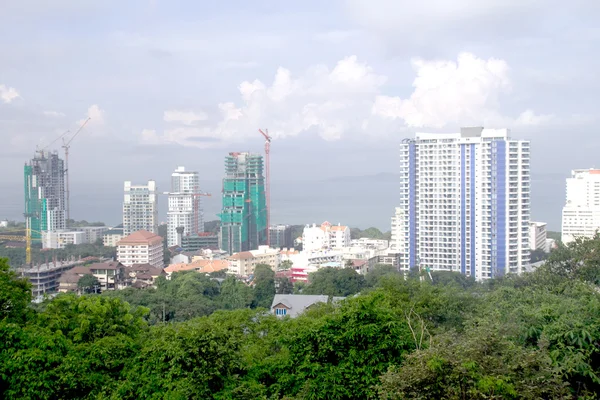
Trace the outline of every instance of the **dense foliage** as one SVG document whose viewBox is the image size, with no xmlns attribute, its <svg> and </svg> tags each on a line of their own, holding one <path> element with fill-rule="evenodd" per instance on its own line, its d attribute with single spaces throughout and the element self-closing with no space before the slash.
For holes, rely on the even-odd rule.
<svg viewBox="0 0 600 400">
<path fill-rule="evenodd" d="M 433 279 L 402 275 L 388 267 L 378 266 L 363 279 L 352 277 L 349 269 L 315 274 L 303 290 L 339 295 L 359 290 L 361 295 L 351 296 L 340 302 L 313 306 L 297 318 L 278 318 L 261 308 L 275 292 L 273 274 L 258 270 L 253 284 L 192 273 L 175 274 L 172 280 L 160 282 L 158 289 L 116 292 L 102 295 L 61 295 L 34 310 L 28 307 L 29 286 L 8 270 L 5 261 L 0 269 L 0 302 L 3 312 L 0 322 L 0 398 L 193 399 L 549 399 L 597 399 L 600 394 L 600 299 L 598 284 L 600 273 L 600 236 L 590 240 L 582 240 L 556 250 L 545 265 L 533 273 L 496 279 L 482 284 L 453 273 L 433 273 Z"/>
</svg>

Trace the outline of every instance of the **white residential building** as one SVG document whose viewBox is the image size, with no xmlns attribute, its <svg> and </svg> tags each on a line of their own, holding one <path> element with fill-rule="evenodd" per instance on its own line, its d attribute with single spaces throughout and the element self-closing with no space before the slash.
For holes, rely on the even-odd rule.
<svg viewBox="0 0 600 400">
<path fill-rule="evenodd" d="M 202 211 L 200 198 L 199 177 L 198 172 L 186 171 L 185 167 L 179 166 L 173 173 L 171 179 L 171 190 L 168 194 L 167 233 L 167 242 L 169 247 L 174 246 L 178 244 L 178 238 L 177 227 L 184 227 L 183 236 L 193 235 L 204 231 L 203 215 Z"/>
<path fill-rule="evenodd" d="M 236 253 L 226 258 L 229 263 L 228 273 L 240 276 L 247 276 L 253 274 L 256 265 L 261 264 L 269 265 L 273 270 L 277 270 L 280 264 L 281 260 L 280 250 L 271 248 L 267 246 L 259 246 L 260 249 Z"/>
<path fill-rule="evenodd" d="M 42 232 L 42 245 L 43 249 L 61 249 L 68 245 L 72 244 L 74 245 L 86 243 L 85 238 L 85 233 L 81 231 L 61 230 L 57 230 L 53 231 L 46 231 Z"/>
<path fill-rule="evenodd" d="M 522 273 L 529 263 L 530 173 L 530 147 L 528 141 L 512 140 L 507 129 L 487 129 L 479 128 L 462 128 L 460 133 L 444 134 L 417 133 L 415 139 L 404 139 L 400 149 L 400 203 L 392 220 L 392 247 L 394 252 L 400 254 L 399 267 L 403 270 L 414 268 L 428 268 L 435 270 L 457 271 L 480 280 L 511 273 Z"/>
<path fill-rule="evenodd" d="M 155 181 L 151 180 L 145 185 L 134 185 L 129 181 L 124 182 L 123 224 L 124 235 L 126 236 L 138 231 L 143 230 L 154 233 L 158 233 L 158 195 Z"/>
<path fill-rule="evenodd" d="M 76 229 L 84 233 L 84 243 L 95 243 L 99 239 L 103 239 L 104 234 L 111 228 L 104 226 L 91 226 L 87 227 L 81 227 Z"/>
<path fill-rule="evenodd" d="M 149 264 L 160 269 L 164 267 L 163 244 L 163 237 L 150 232 L 142 230 L 131 234 L 122 239 L 116 244 L 117 250 L 117 260 L 127 268 L 135 264 Z"/>
<path fill-rule="evenodd" d="M 530 221 L 529 226 L 529 242 L 531 250 L 542 250 L 547 251 L 547 232 L 546 228 L 547 224 L 542 222 L 538 222 Z"/>
<path fill-rule="evenodd" d="M 303 231 L 302 239 L 303 251 L 308 251 L 308 252 L 325 250 L 338 249 L 350 246 L 351 236 L 349 227 L 340 225 L 332 225 L 327 221 L 319 226 L 313 224 L 312 226 L 306 225 Z"/>
<path fill-rule="evenodd" d="M 106 247 L 115 247 L 118 241 L 120 241 L 124 236 L 123 229 L 121 225 L 111 228 L 105 232 L 104 231 L 103 238 L 103 245 Z"/>
<path fill-rule="evenodd" d="M 566 203 L 562 211 L 562 234 L 561 239 L 564 244 L 574 241 L 576 237 L 591 238 L 600 228 L 600 169 L 579 169 L 572 171 L 571 177 L 566 179 Z"/>
</svg>

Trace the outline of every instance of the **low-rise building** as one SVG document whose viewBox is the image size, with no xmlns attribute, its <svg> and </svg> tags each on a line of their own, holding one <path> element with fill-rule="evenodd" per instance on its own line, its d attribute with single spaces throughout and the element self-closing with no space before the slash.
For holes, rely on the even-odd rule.
<svg viewBox="0 0 600 400">
<path fill-rule="evenodd" d="M 253 274 L 256 265 L 261 264 L 269 265 L 274 271 L 279 267 L 281 261 L 280 250 L 271 248 L 267 246 L 259 246 L 258 250 L 253 250 L 245 252 L 235 253 L 226 259 L 230 264 L 229 273 L 240 276 L 248 276 Z"/>
<path fill-rule="evenodd" d="M 76 245 L 86 243 L 85 238 L 85 233 L 81 231 L 74 231 L 65 229 L 65 230 L 46 231 L 42 232 L 42 247 L 45 249 L 61 249 L 68 245 Z"/>
<path fill-rule="evenodd" d="M 29 279 L 32 285 L 32 292 L 33 298 L 47 294 L 56 292 L 59 288 L 59 284 L 58 280 L 63 273 L 84 262 L 82 259 L 77 261 L 58 261 L 50 263 L 42 264 L 27 269 L 23 271 L 23 276 Z"/>
<path fill-rule="evenodd" d="M 117 244 L 117 260 L 124 265 L 128 267 L 137 264 L 149 264 L 155 267 L 160 268 L 164 268 L 163 238 L 156 234 L 143 230 L 134 233 L 120 240 Z"/>
<path fill-rule="evenodd" d="M 547 224 L 543 222 L 539 222 L 529 221 L 529 244 L 531 250 L 542 250 L 547 251 L 546 248 L 547 232 L 546 228 Z"/>
<path fill-rule="evenodd" d="M 84 233 L 84 243 L 95 243 L 99 239 L 103 239 L 104 234 L 111 228 L 104 226 L 90 226 L 86 227 L 81 227 L 76 229 Z"/>
<path fill-rule="evenodd" d="M 162 276 L 166 278 L 167 274 L 164 269 L 155 267 L 149 264 L 136 264 L 124 268 L 124 286 L 128 286 L 140 288 L 152 287 L 156 287 L 157 279 Z"/>
<path fill-rule="evenodd" d="M 103 245 L 107 247 L 116 247 L 118 241 L 120 241 L 124 236 L 124 230 L 122 224 L 105 231 L 103 235 Z"/>
<path fill-rule="evenodd" d="M 97 263 L 86 266 L 77 266 L 63 273 L 59 280 L 59 291 L 64 292 L 77 291 L 79 279 L 86 275 L 92 275 L 98 279 L 99 284 L 98 291 L 116 290 L 124 287 L 124 272 L 125 268 L 121 263 L 114 261 Z"/>
<path fill-rule="evenodd" d="M 292 318 L 299 315 L 312 306 L 319 303 L 327 303 L 330 301 L 327 295 L 305 295 L 283 294 L 276 294 L 273 300 L 271 308 L 271 312 L 278 317 L 283 317 L 288 316 Z M 337 302 L 344 299 L 344 297 L 332 297 L 331 302 Z"/>
<path fill-rule="evenodd" d="M 170 279 L 172 274 L 175 272 L 194 271 L 202 273 L 210 273 L 229 269 L 230 265 L 230 262 L 226 260 L 216 259 L 202 259 L 187 263 L 171 264 L 164 269 L 167 279 Z"/>
<path fill-rule="evenodd" d="M 302 241 L 303 251 L 317 251 L 337 249 L 350 246 L 351 239 L 351 235 L 349 227 L 338 224 L 337 226 L 326 221 L 319 226 L 314 225 L 310 226 L 308 224 L 303 231 Z"/>
</svg>

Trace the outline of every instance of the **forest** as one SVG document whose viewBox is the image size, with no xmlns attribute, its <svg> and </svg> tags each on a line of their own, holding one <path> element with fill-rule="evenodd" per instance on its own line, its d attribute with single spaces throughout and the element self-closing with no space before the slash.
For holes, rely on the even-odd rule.
<svg viewBox="0 0 600 400">
<path fill-rule="evenodd" d="M 159 282 L 157 289 L 131 290 L 94 295 L 63 294 L 32 307 L 29 284 L 11 271 L 5 260 L 0 261 L 0 398 L 63 399 L 388 399 L 594 399 L 600 397 L 600 235 L 592 239 L 582 239 L 553 251 L 546 264 L 528 274 L 501 277 L 479 283 L 456 273 L 432 273 L 433 279 L 413 273 L 407 277 L 386 266 L 378 266 L 363 277 L 350 270 L 321 270 L 302 288 L 283 285 L 265 269 L 254 286 L 248 286 L 234 279 L 190 273 Z M 316 305 L 297 318 L 278 318 L 268 312 L 269 302 L 275 292 L 284 290 L 347 296 L 341 303 Z"/>
</svg>

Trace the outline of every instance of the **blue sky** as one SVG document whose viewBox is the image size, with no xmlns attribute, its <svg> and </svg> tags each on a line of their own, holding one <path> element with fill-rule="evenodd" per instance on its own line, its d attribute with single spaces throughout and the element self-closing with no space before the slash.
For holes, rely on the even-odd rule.
<svg viewBox="0 0 600 400">
<path fill-rule="evenodd" d="M 5 145 L 0 151 L 1 183 L 21 183 L 23 164 L 38 146 L 43 147 L 67 129 L 73 131 L 88 115 L 93 119 L 72 145 L 71 180 L 80 181 L 164 180 L 178 164 L 201 171 L 203 180 L 220 179 L 223 157 L 228 151 L 244 150 L 261 151 L 263 142 L 256 129 L 268 128 L 275 138 L 272 153 L 273 179 L 312 179 L 396 171 L 399 140 L 418 131 L 455 131 L 465 124 L 512 128 L 513 136 L 533 140 L 533 173 L 569 173 L 570 169 L 597 166 L 599 147 L 596 110 L 599 90 L 599 6 L 595 1 L 513 0 L 424 0 L 417 2 L 395 0 L 345 0 L 289 2 L 261 1 L 180 1 L 142 0 L 97 2 L 76 0 L 0 0 L 0 135 Z"/>
</svg>

